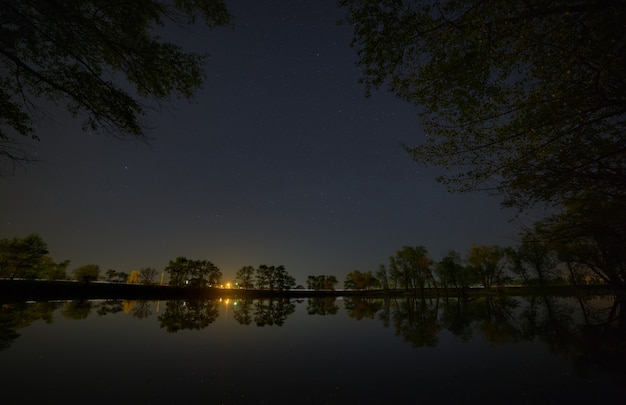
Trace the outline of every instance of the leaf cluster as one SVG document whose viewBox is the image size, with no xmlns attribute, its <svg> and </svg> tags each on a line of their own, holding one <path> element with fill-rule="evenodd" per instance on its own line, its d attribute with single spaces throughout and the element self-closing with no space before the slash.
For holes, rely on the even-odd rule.
<svg viewBox="0 0 626 405">
<path fill-rule="evenodd" d="M 345 0 L 340 2 L 349 12 L 346 21 L 354 27 L 354 42 L 368 91 L 385 87 L 400 97 L 418 106 L 426 136 L 418 146 L 404 145 L 416 161 L 443 167 L 447 172 L 438 179 L 456 191 L 485 189 L 505 195 L 505 204 L 522 208 L 545 202 L 559 206 L 583 189 L 601 196 L 623 196 L 626 189 L 626 141 L 624 137 L 626 104 L 626 23 L 626 2 L 593 0 L 521 1 L 494 0 L 398 1 Z"/>
<path fill-rule="evenodd" d="M 36 120 L 43 115 L 38 101 L 45 100 L 54 104 L 63 104 L 72 115 L 85 117 L 84 130 L 103 131 L 117 137 L 145 138 L 145 127 L 140 120 L 146 113 L 145 99 L 165 100 L 172 95 L 190 98 L 200 86 L 204 76 L 202 66 L 205 55 L 186 52 L 179 46 L 164 40 L 160 35 L 168 24 L 180 25 L 193 23 L 199 15 L 209 27 L 228 24 L 231 18 L 222 0 L 177 0 L 173 2 L 150 0 L 125 1 L 101 0 L 35 0 L 26 2 L 18 0 L 2 0 L 0 4 L 0 157 L 16 160 L 28 159 L 14 136 L 18 135 L 36 137 Z"/>
</svg>

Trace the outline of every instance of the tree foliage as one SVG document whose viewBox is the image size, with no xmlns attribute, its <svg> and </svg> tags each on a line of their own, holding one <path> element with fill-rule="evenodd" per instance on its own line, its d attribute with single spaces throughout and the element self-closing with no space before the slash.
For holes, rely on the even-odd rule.
<svg viewBox="0 0 626 405">
<path fill-rule="evenodd" d="M 406 148 L 417 161 L 443 166 L 448 171 L 440 180 L 461 191 L 486 187 L 505 194 L 507 205 L 521 207 L 546 202 L 560 206 L 584 191 L 599 198 L 626 198 L 626 140 L 624 136 L 626 104 L 626 23 L 626 1 L 565 0 L 538 2 L 494 0 L 395 1 L 341 0 L 349 13 L 347 21 L 354 26 L 354 41 L 368 90 L 386 86 L 400 97 L 419 106 L 426 137 L 420 145 Z"/>
<path fill-rule="evenodd" d="M 0 240 L 0 276 L 12 279 L 16 277 L 21 278 L 35 278 L 35 271 L 38 264 L 48 252 L 47 245 L 39 235 L 35 234 L 31 234 L 22 239 L 19 238 L 5 239 Z"/>
<path fill-rule="evenodd" d="M 368 290 L 379 287 L 380 283 L 372 273 L 371 271 L 362 272 L 358 270 L 353 271 L 348 273 L 344 281 L 344 289 L 363 290 Z"/>
<path fill-rule="evenodd" d="M 0 239 L 0 278 L 10 278 L 43 279 L 52 280 L 65 279 L 67 276 L 66 271 L 71 261 L 67 260 L 57 263 L 48 255 L 48 250 L 46 242 L 42 239 L 40 235 L 34 233 L 22 238 Z"/>
<path fill-rule="evenodd" d="M 446 288 L 450 287 L 459 288 L 465 288 L 471 286 L 471 276 L 460 255 L 455 250 L 449 250 L 446 254 L 437 264 L 436 269 L 441 287 Z"/>
<path fill-rule="evenodd" d="M 341 0 L 348 13 L 346 21 L 354 27 L 353 45 L 357 50 L 368 92 L 383 87 L 418 107 L 425 135 L 421 141 L 404 147 L 416 161 L 439 166 L 446 170 L 439 180 L 455 191 L 488 190 L 504 197 L 503 204 L 523 210 L 532 207 L 549 208 L 544 230 L 553 233 L 552 238 L 570 245 L 574 266 L 591 266 L 595 275 L 610 283 L 623 285 L 626 281 L 626 259 L 621 252 L 626 244 L 626 119 L 626 1 L 579 0 L 534 1 L 476 0 Z"/>
<path fill-rule="evenodd" d="M 319 275 L 315 276 L 308 276 L 306 283 L 308 288 L 317 291 L 325 290 L 330 291 L 334 291 L 335 287 L 338 282 L 337 278 L 333 275 Z"/>
<path fill-rule="evenodd" d="M 221 271 L 212 262 L 205 260 L 191 260 L 181 256 L 172 261 L 171 260 L 165 270 L 169 274 L 170 280 L 170 285 L 175 286 L 191 286 L 202 287 L 213 286 L 217 284 L 221 281 L 222 275 Z"/>
<path fill-rule="evenodd" d="M 128 276 L 126 282 L 132 284 L 138 284 L 140 281 L 140 274 L 138 270 L 132 270 Z"/>
<path fill-rule="evenodd" d="M 390 262 L 390 272 L 394 280 L 397 280 L 397 285 L 401 286 L 408 290 L 418 289 L 423 290 L 427 284 L 437 288 L 437 284 L 430 266 L 434 262 L 429 258 L 427 249 L 423 246 L 418 246 L 414 247 L 406 246 L 396 252 L 396 255 L 389 258 Z"/>
<path fill-rule="evenodd" d="M 290 275 L 286 270 L 285 266 L 281 265 L 277 266 L 269 266 L 262 264 L 255 270 L 256 281 L 256 285 L 258 289 L 280 290 L 289 289 L 295 285 L 295 278 Z"/>
<path fill-rule="evenodd" d="M 466 261 L 476 279 L 482 284 L 484 288 L 490 288 L 507 280 L 505 273 L 506 267 L 506 258 L 505 249 L 496 245 L 472 245 L 466 257 Z"/>
<path fill-rule="evenodd" d="M 190 98 L 202 83 L 204 55 L 186 52 L 179 46 L 164 40 L 160 35 L 168 24 L 181 26 L 193 24 L 198 16 L 210 27 L 228 24 L 231 18 L 222 0 L 178 0 L 174 1 L 154 0 L 128 1 L 60 0 L 56 1 L 36 0 L 26 2 L 18 0 L 0 1 L 0 157 L 14 161 L 29 160 L 16 137 L 23 136 L 37 137 L 36 122 L 41 116 L 41 99 L 64 105 L 72 115 L 85 117 L 84 129 L 91 131 L 104 131 L 119 137 L 145 137 L 145 126 L 140 122 L 147 109 L 145 99 L 165 100 L 174 95 Z"/>
<path fill-rule="evenodd" d="M 255 271 L 254 266 L 245 266 L 238 270 L 236 274 L 235 279 L 241 288 L 248 289 L 254 286 L 253 282 Z"/>
<path fill-rule="evenodd" d="M 530 230 L 523 234 L 519 246 L 508 248 L 505 252 L 510 263 L 511 271 L 519 277 L 526 284 L 538 283 L 540 285 L 550 284 L 559 279 L 561 275 L 559 267 L 558 257 L 553 245 L 541 236 L 541 226 L 537 225 L 534 230 Z"/>
<path fill-rule="evenodd" d="M 92 264 L 88 264 L 79 267 L 74 270 L 74 277 L 77 281 L 85 283 L 89 283 L 97 280 L 100 273 L 100 269 L 98 265 Z"/>
<path fill-rule="evenodd" d="M 379 282 L 381 288 L 385 290 L 386 290 L 390 289 L 389 274 L 388 270 L 384 264 L 380 264 L 379 266 L 379 270 L 376 272 L 375 276 Z M 395 289 L 395 284 L 394 287 Z"/>
<path fill-rule="evenodd" d="M 531 235 L 546 244 L 556 254 L 560 261 L 565 262 L 570 270 L 581 269 L 592 277 L 601 279 L 606 284 L 623 287 L 626 283 L 626 217 L 626 205 L 622 204 L 614 199 L 597 200 L 594 196 L 589 199 L 583 197 L 570 201 L 564 212 L 553 216 L 536 228 Z M 581 275 L 571 274 L 574 279 Z"/>
<path fill-rule="evenodd" d="M 128 273 L 124 272 L 119 272 L 113 269 L 110 269 L 105 272 L 106 280 L 106 281 L 111 282 L 116 282 L 118 283 L 127 282 L 129 275 Z"/>
</svg>

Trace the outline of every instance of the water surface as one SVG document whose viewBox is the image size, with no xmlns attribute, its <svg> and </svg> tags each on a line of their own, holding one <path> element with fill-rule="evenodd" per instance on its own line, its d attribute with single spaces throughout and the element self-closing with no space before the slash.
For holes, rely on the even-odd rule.
<svg viewBox="0 0 626 405">
<path fill-rule="evenodd" d="M 88 301 L 4 304 L 0 316 L 0 395 L 3 404 L 49 403 L 218 404 L 316 404 L 455 403 L 477 400 L 512 403 L 598 403 L 625 397 L 624 334 L 620 302 L 609 298 L 584 299 L 541 297 L 490 298 L 464 299 L 400 299 L 384 300 L 346 299 L 170 301 Z"/>
</svg>

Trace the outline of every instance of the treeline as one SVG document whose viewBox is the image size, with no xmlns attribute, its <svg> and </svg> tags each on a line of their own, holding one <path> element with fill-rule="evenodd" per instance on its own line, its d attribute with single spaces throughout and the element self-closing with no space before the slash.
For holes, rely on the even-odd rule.
<svg viewBox="0 0 626 405">
<path fill-rule="evenodd" d="M 425 246 L 406 246 L 396 251 L 387 264 L 380 264 L 377 270 L 364 271 L 354 270 L 347 274 L 343 284 L 345 290 L 393 290 L 422 291 L 427 288 L 462 289 L 477 287 L 488 288 L 513 285 L 528 286 L 587 285 L 592 284 L 623 288 L 626 283 L 626 266 L 621 256 L 601 249 L 597 244 L 553 238 L 551 234 L 537 227 L 522 234 L 519 246 L 503 247 L 496 245 L 473 245 L 464 256 L 452 249 L 439 261 L 432 260 Z M 159 271 L 149 267 L 127 273 L 110 269 L 103 273 L 97 264 L 82 265 L 69 272 L 70 260 L 55 262 L 49 255 L 47 245 L 39 235 L 31 234 L 22 239 L 18 238 L 0 240 L 0 279 L 14 279 L 75 280 L 87 283 L 100 280 L 116 283 L 156 284 Z M 170 286 L 211 287 L 222 286 L 222 271 L 209 260 L 193 260 L 181 256 L 169 262 L 162 272 L 160 282 L 167 272 Z M 296 280 L 283 265 L 262 265 L 257 267 L 245 266 L 237 271 L 233 288 L 281 291 L 295 288 Z M 306 288 L 314 291 L 334 291 L 340 282 L 335 275 L 307 275 Z M 300 284 L 296 288 L 305 288 Z"/>
<path fill-rule="evenodd" d="M 132 283 L 153 284 L 158 274 L 157 270 L 149 267 L 138 270 L 133 270 L 128 273 L 110 269 L 103 273 L 97 264 L 88 264 L 77 267 L 71 271 L 67 271 L 72 261 L 68 260 L 57 262 L 51 257 L 46 243 L 39 235 L 34 233 L 22 238 L 0 239 L 0 278 L 7 279 L 46 280 L 50 281 L 61 280 L 75 280 L 87 283 L 99 280 L 121 283 Z"/>
<path fill-rule="evenodd" d="M 518 246 L 506 247 L 495 245 L 473 245 L 464 256 L 451 249 L 440 261 L 432 261 L 425 246 L 405 246 L 390 257 L 388 265 L 380 264 L 377 271 L 351 271 L 346 278 L 343 288 L 364 290 L 377 289 L 400 289 L 418 291 L 426 288 L 461 289 L 476 287 L 488 289 L 499 286 L 557 286 L 606 285 L 618 288 L 625 287 L 626 269 L 620 256 L 610 255 L 590 242 L 586 244 L 573 244 L 569 241 L 552 239 L 547 235 L 536 232 L 526 232 Z"/>
<path fill-rule="evenodd" d="M 74 280 L 87 283 L 99 280 L 113 283 L 152 284 L 160 282 L 157 277 L 160 272 L 150 266 L 139 270 L 133 270 L 128 273 L 111 269 L 103 273 L 97 264 L 85 264 L 68 271 L 70 260 L 56 262 L 51 258 L 46 242 L 37 234 L 31 234 L 24 238 L 0 239 L 0 279 L 53 280 Z M 179 287 L 213 287 L 222 286 L 222 271 L 209 260 L 195 260 L 180 256 L 170 261 L 163 271 L 162 277 L 167 273 L 169 277 L 168 285 Z M 289 274 L 283 265 L 273 266 L 263 265 L 257 267 L 245 266 L 237 272 L 236 288 L 252 288 L 272 290 L 286 290 L 295 286 L 295 278 Z"/>
</svg>

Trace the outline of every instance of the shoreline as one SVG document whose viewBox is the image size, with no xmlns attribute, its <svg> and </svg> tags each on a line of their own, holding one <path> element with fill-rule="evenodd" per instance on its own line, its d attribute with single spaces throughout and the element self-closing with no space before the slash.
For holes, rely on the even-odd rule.
<svg viewBox="0 0 626 405">
<path fill-rule="evenodd" d="M 97 282 L 93 283 L 82 283 L 74 281 L 12 280 L 0 280 L 0 303 L 24 301 L 79 300 L 92 299 L 126 299 L 130 300 L 145 299 L 212 299 L 227 298 L 234 299 L 287 298 L 332 297 L 354 296 L 369 298 L 403 298 L 407 297 L 442 298 L 491 296 L 517 296 L 543 294 L 569 296 L 596 294 L 624 294 L 624 290 L 619 290 L 604 285 L 582 286 L 546 286 L 542 287 L 532 286 L 480 288 L 427 288 L 423 290 L 325 290 L 321 291 L 292 289 L 283 290 L 230 289 L 191 287 L 180 287 L 153 285 Z"/>
</svg>

